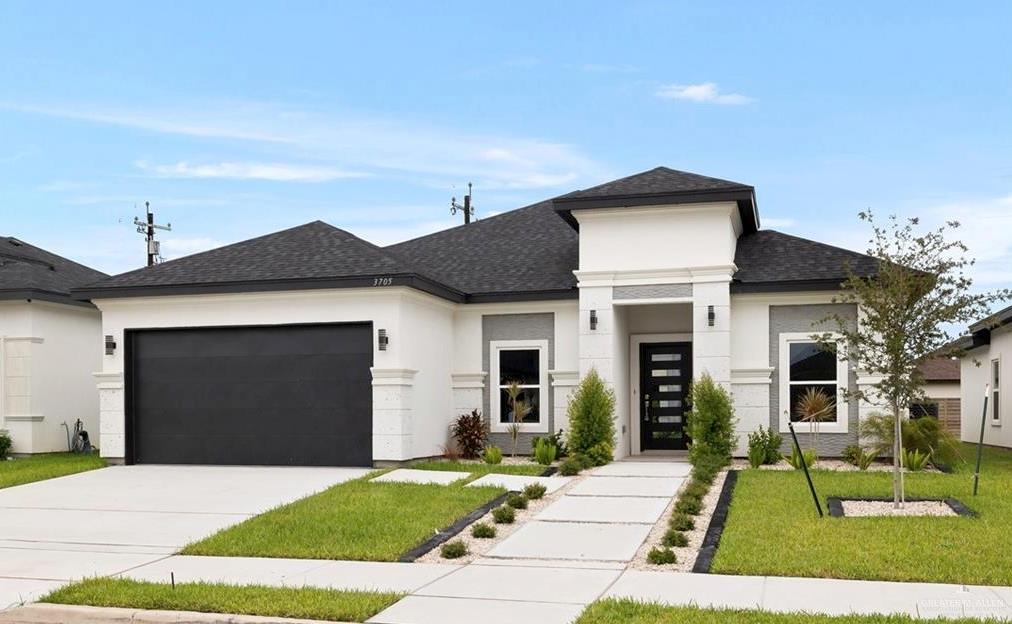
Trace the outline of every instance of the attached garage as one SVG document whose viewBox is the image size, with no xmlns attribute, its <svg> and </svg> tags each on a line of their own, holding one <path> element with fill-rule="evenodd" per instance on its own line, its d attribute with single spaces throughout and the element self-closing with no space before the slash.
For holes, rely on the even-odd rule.
<svg viewBox="0 0 1012 624">
<path fill-rule="evenodd" d="M 129 330 L 125 331 L 126 437 L 126 459 L 133 463 L 182 464 L 372 466 L 372 395 L 370 367 L 373 363 L 371 323 L 243 326 Z"/>
</svg>

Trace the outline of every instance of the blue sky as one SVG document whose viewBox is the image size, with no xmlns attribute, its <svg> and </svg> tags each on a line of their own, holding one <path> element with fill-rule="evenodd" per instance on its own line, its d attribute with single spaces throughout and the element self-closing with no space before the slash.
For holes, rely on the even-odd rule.
<svg viewBox="0 0 1012 624">
<path fill-rule="evenodd" d="M 965 222 L 962 234 L 980 261 L 974 272 L 981 287 L 1012 286 L 1012 52 L 1007 33 L 1012 16 L 1010 3 L 740 3 L 610 2 L 410 3 L 292 2 L 53 3 L 7 1 L 0 7 L 0 230 L 112 273 L 142 265 L 144 245 L 129 223 L 147 199 L 174 230 L 161 236 L 166 257 L 174 257 L 320 218 L 382 245 L 456 224 L 448 212 L 449 198 L 473 181 L 478 218 L 659 165 L 754 184 L 764 226 L 861 250 L 867 237 L 855 214 L 861 209 L 920 216 L 931 224 L 950 217 Z"/>
</svg>

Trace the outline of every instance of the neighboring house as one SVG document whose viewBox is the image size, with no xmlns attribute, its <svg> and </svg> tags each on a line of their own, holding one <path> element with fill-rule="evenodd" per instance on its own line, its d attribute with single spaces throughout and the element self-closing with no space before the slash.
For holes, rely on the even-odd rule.
<svg viewBox="0 0 1012 624">
<path fill-rule="evenodd" d="M 970 442 L 977 442 L 980 436 L 982 416 L 984 420 L 984 444 L 1012 447 L 1012 422 L 1007 402 L 1002 400 L 1002 388 L 1008 386 L 1008 375 L 1004 368 L 1012 363 L 1012 305 L 969 327 L 971 336 L 961 363 L 961 410 L 962 414 L 961 439 Z M 989 400 L 986 415 L 983 409 L 985 389 Z"/>
<path fill-rule="evenodd" d="M 924 379 L 924 401 L 911 405 L 910 410 L 910 418 L 931 417 L 936 418 L 941 426 L 957 437 L 961 435 L 960 408 L 960 360 L 949 357 L 938 357 L 927 360 L 919 367 Z"/>
<path fill-rule="evenodd" d="M 77 419 L 98 440 L 98 395 L 92 374 L 101 368 L 101 314 L 92 304 L 71 298 L 70 289 L 108 276 L 12 237 L 0 237 L 0 427 L 12 436 L 14 453 L 36 453 L 68 450 L 68 428 L 72 432 Z"/>
<path fill-rule="evenodd" d="M 98 374 L 102 400 L 102 452 L 107 458 L 132 462 L 258 464 L 371 464 L 438 455 L 448 441 L 448 426 L 456 416 L 478 408 L 490 421 L 493 441 L 508 450 L 510 413 L 502 387 L 515 379 L 534 408 L 522 425 L 522 452 L 529 450 L 529 437 L 567 428 L 566 401 L 582 375 L 595 368 L 616 390 L 617 456 L 684 449 L 687 390 L 692 379 L 707 372 L 734 392 L 740 437 L 762 425 L 786 432 L 789 403 L 813 386 L 835 395 L 862 382 L 853 366 L 818 348 L 811 340 L 817 322 L 833 312 L 857 321 L 856 307 L 831 302 L 849 267 L 860 275 L 873 275 L 877 263 L 866 255 L 760 228 L 753 187 L 662 167 L 382 249 L 320 221 L 102 280 L 75 292 L 103 310 L 104 334 L 117 345 Z M 823 455 L 833 455 L 857 441 L 858 405 L 842 401 L 819 432 Z"/>
</svg>

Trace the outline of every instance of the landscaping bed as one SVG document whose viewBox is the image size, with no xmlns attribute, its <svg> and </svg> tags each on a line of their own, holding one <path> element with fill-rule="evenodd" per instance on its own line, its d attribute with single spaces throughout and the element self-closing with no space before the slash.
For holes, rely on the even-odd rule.
<svg viewBox="0 0 1012 624">
<path fill-rule="evenodd" d="M 776 613 L 748 609 L 717 609 L 693 607 L 675 607 L 628 600 L 605 599 L 590 605 L 574 624 L 909 624 L 928 624 L 932 623 L 963 624 L 979 623 L 981 620 L 965 619 L 916 619 L 901 615 L 858 615 L 832 616 L 803 613 Z"/>
<path fill-rule="evenodd" d="M 79 454 L 69 453 L 51 453 L 28 456 L 4 461 L 0 461 L 0 489 L 72 474 L 105 467 L 106 463 L 97 453 Z"/>
<path fill-rule="evenodd" d="M 73 605 L 232 614 L 238 614 L 348 622 L 364 622 L 401 598 L 401 594 L 385 592 L 355 591 L 246 585 L 242 586 L 206 583 L 183 583 L 174 585 L 119 579 L 100 578 L 87 580 L 57 590 L 43 598 L 40 602 Z"/>
<path fill-rule="evenodd" d="M 745 470 L 740 473 L 722 540 L 713 563 L 713 573 L 959 583 L 989 585 L 1012 585 L 1012 568 L 1006 564 L 1012 526 L 1012 451 L 987 447 L 984 457 L 979 496 L 972 496 L 972 465 L 955 465 L 955 473 L 907 473 L 907 498 L 954 498 L 965 504 L 977 517 L 830 517 L 818 518 L 802 471 Z M 889 496 L 893 485 L 887 472 L 850 472 L 814 470 L 811 478 L 824 505 L 829 497 L 862 498 Z M 964 444 L 963 457 L 973 457 L 973 447 Z"/>
<path fill-rule="evenodd" d="M 334 486 L 324 491 L 256 516 L 184 548 L 181 554 L 191 555 L 331 559 L 374 561 L 395 561 L 433 535 L 484 504 L 505 493 L 505 489 L 493 487 L 465 487 L 462 482 L 447 485 L 369 482 L 379 473 L 372 473 L 364 477 Z"/>
</svg>

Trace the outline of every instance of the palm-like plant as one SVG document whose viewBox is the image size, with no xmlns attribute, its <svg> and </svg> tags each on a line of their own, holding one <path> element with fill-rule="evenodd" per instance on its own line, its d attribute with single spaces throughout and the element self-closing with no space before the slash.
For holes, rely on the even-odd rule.
<svg viewBox="0 0 1012 624">
<path fill-rule="evenodd" d="M 801 421 L 811 423 L 816 457 L 818 453 L 819 425 L 824 417 L 837 407 L 835 399 L 819 388 L 810 387 L 806 389 L 798 401 L 796 411 Z"/>
<path fill-rule="evenodd" d="M 520 399 L 523 389 L 518 381 L 510 381 L 505 389 L 512 413 L 511 421 L 508 427 L 512 442 L 513 447 L 511 456 L 516 457 L 518 448 L 518 440 L 521 428 L 525 418 L 530 414 L 533 408 L 528 402 Z"/>
</svg>

